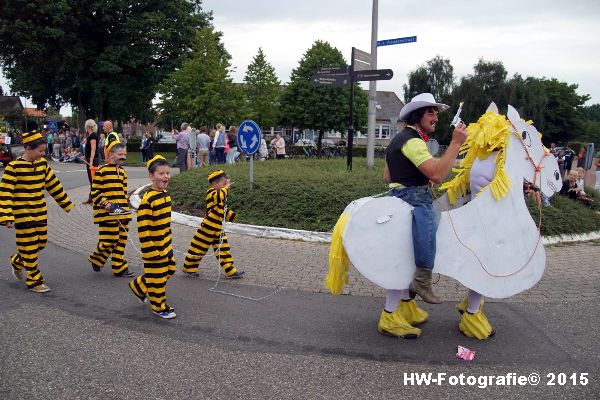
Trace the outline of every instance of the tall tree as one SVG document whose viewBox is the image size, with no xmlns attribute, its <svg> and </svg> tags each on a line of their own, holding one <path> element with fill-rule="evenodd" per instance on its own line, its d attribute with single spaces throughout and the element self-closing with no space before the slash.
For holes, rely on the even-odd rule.
<svg viewBox="0 0 600 400">
<path fill-rule="evenodd" d="M 282 125 L 319 130 L 319 136 L 318 141 L 319 147 L 322 140 L 323 132 L 327 130 L 337 130 L 344 133 L 348 128 L 350 88 L 317 87 L 311 84 L 310 77 L 318 67 L 333 67 L 347 65 L 342 53 L 327 42 L 317 40 L 305 53 L 298 66 L 292 72 L 289 84 L 283 93 L 281 99 Z M 367 94 L 356 83 L 355 98 L 354 126 L 357 130 L 365 126 L 367 119 Z"/>
<path fill-rule="evenodd" d="M 539 130 L 543 132 L 548 141 L 564 143 L 580 135 L 584 132 L 583 116 L 583 107 L 586 101 L 590 100 L 590 95 L 578 95 L 576 91 L 579 85 L 561 82 L 556 79 L 544 79 L 541 81 L 544 86 L 548 101 L 543 113 L 543 124 Z"/>
<path fill-rule="evenodd" d="M 168 126 L 173 122 L 177 125 L 182 122 L 190 122 L 197 126 L 204 125 L 213 125 L 217 123 L 232 124 L 239 122 L 244 114 L 245 101 L 242 85 L 233 83 L 230 74 L 231 67 L 230 62 L 231 57 L 224 48 L 220 40 L 220 34 L 207 27 L 197 32 L 189 59 L 182 64 L 181 68 L 172 73 L 168 77 L 160 86 L 161 101 L 158 106 L 159 112 L 159 125 Z"/>
<path fill-rule="evenodd" d="M 13 92 L 31 98 L 41 109 L 47 104 L 58 107 L 67 102 L 79 109 L 80 125 L 85 118 L 98 115 L 102 118 L 125 119 L 131 116 L 147 115 L 158 84 L 167 74 L 175 69 L 186 55 L 196 29 L 209 24 L 212 15 L 202 12 L 200 0 L 174 0 L 167 2 L 156 0 L 137 2 L 122 0 L 4 0 L 0 14 L 0 63 L 5 71 Z"/>
<path fill-rule="evenodd" d="M 431 93 L 435 97 L 436 101 L 451 105 L 451 109 L 455 109 L 452 103 L 452 94 L 455 84 L 454 71 L 449 59 L 445 59 L 438 55 L 413 71 L 408 74 L 408 84 L 404 84 L 404 92 L 405 102 L 409 102 L 413 97 L 420 93 Z M 449 125 L 452 119 L 453 113 L 449 112 L 439 114 L 439 120 L 436 132 L 436 139 L 443 143 L 448 142 L 451 135 L 451 129 Z M 456 104 L 456 109 L 458 108 L 458 104 Z"/>
<path fill-rule="evenodd" d="M 254 57 L 252 62 L 248 67 L 244 80 L 246 84 L 246 91 L 250 115 L 260 126 L 267 127 L 275 126 L 278 121 L 278 116 L 280 92 L 280 82 L 276 76 L 274 68 L 267 60 L 262 48 L 259 48 L 257 55 Z"/>
</svg>

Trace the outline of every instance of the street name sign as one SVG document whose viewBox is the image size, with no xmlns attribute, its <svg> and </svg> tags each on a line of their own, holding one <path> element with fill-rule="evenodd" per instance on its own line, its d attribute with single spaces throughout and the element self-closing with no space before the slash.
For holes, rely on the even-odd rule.
<svg viewBox="0 0 600 400">
<path fill-rule="evenodd" d="M 343 75 L 347 76 L 349 71 L 349 67 L 347 66 L 341 66 L 337 67 L 322 67 L 317 69 L 314 73 L 314 75 Z"/>
<path fill-rule="evenodd" d="M 383 46 L 394 45 L 398 44 L 413 43 L 417 41 L 417 36 L 411 36 L 407 37 L 403 37 L 394 39 L 389 39 L 378 41 L 377 40 L 377 45 L 378 47 Z"/>
<path fill-rule="evenodd" d="M 358 71 L 354 73 L 354 81 L 371 81 L 384 80 L 388 80 L 392 79 L 393 75 L 393 71 L 390 69 L 380 69 L 376 70 L 368 70 Z"/>
<path fill-rule="evenodd" d="M 313 74 L 311 77 L 311 83 L 316 86 L 337 87 L 348 87 L 350 82 L 350 78 L 349 74 L 339 75 L 323 75 Z"/>
</svg>

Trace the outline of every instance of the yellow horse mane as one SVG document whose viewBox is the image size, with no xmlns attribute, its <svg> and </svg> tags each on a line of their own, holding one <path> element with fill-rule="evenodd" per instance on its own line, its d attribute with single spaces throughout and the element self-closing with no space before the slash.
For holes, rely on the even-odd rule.
<svg viewBox="0 0 600 400">
<path fill-rule="evenodd" d="M 511 187 L 510 181 L 505 169 L 506 153 L 511 132 L 510 123 L 505 116 L 490 111 L 482 115 L 476 123 L 470 123 L 467 129 L 468 133 L 467 139 L 459 150 L 459 154 L 464 156 L 458 167 L 453 169 L 457 174 L 452 180 L 441 185 L 441 189 L 447 190 L 448 197 L 450 204 L 455 204 L 456 199 L 467 194 L 470 186 L 470 172 L 474 161 L 478 158 L 482 160 L 487 159 L 492 152 L 499 151 L 495 161 L 496 167 L 493 179 L 489 185 L 481 189 L 477 196 L 489 188 L 496 201 L 507 195 Z"/>
</svg>

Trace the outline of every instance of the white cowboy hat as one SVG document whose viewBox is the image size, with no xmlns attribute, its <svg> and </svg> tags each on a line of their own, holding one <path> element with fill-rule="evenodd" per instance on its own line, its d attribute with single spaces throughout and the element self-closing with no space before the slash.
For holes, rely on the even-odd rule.
<svg viewBox="0 0 600 400">
<path fill-rule="evenodd" d="M 411 112 L 420 108 L 427 107 L 437 107 L 440 113 L 441 112 L 446 110 L 450 107 L 448 105 L 436 102 L 432 94 L 428 93 L 421 93 L 412 98 L 412 100 L 403 107 L 400 112 L 399 119 L 404 122 L 408 116 Z"/>
</svg>

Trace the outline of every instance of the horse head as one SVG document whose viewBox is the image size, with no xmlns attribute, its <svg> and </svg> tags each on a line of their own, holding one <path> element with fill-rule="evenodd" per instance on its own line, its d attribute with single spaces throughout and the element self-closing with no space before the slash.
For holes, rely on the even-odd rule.
<svg viewBox="0 0 600 400">
<path fill-rule="evenodd" d="M 511 161 L 518 163 L 518 169 L 521 173 L 523 178 L 539 187 L 542 193 L 549 197 L 560 190 L 562 182 L 557 161 L 542 144 L 541 135 L 534 125 L 522 119 L 516 109 L 508 104 L 508 109 L 507 116 L 511 124 L 512 138 L 509 145 L 517 147 L 523 152 L 517 151 L 522 155 Z"/>
</svg>

